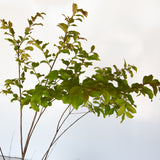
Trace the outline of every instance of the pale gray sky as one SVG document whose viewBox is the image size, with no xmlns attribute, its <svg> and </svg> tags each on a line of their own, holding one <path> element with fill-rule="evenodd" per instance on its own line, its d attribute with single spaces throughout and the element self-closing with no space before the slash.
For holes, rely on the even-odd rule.
<svg viewBox="0 0 160 160">
<path fill-rule="evenodd" d="M 138 66 L 138 72 L 134 79 L 139 80 L 146 74 L 153 74 L 156 78 L 160 79 L 160 74 L 159 70 L 160 66 L 160 4 L 160 0 L 111 0 L 87 0 L 37 0 L 0 0 L 0 18 L 4 18 L 12 21 L 15 27 L 17 32 L 22 33 L 26 23 L 27 18 L 39 11 L 43 11 L 47 13 L 44 22 L 44 28 L 38 28 L 34 35 L 44 40 L 53 43 L 57 41 L 60 31 L 55 25 L 63 20 L 62 14 L 70 14 L 72 3 L 75 2 L 82 8 L 86 9 L 89 13 L 88 18 L 84 20 L 84 23 L 80 25 L 79 29 L 88 40 L 87 45 L 95 44 L 96 50 L 100 55 L 102 62 L 95 65 L 104 66 L 111 66 L 114 64 L 123 65 L 124 58 L 129 63 Z M 132 120 L 128 119 L 121 125 L 120 120 L 113 117 L 104 119 L 91 115 L 87 116 L 82 120 L 58 141 L 50 158 L 52 160 L 129 160 L 160 160 L 160 99 L 158 96 L 152 103 L 146 98 L 136 98 L 138 108 L 138 112 Z M 9 154 L 9 150 L 12 137 L 13 136 L 11 155 L 16 156 L 20 153 L 19 146 L 18 116 L 19 110 L 15 103 L 10 104 L 9 99 L 3 95 L 0 95 L 0 144 L 5 154 Z M 36 132 L 31 143 L 27 157 L 33 160 L 39 160 L 51 137 L 56 121 L 58 115 L 64 106 L 60 103 L 57 108 L 49 109 Z M 4 41 L 2 32 L 0 32 L 0 89 L 3 85 L 3 81 L 7 78 L 14 77 L 16 66 L 13 61 L 14 57 L 14 53 L 9 45 Z M 33 113 L 26 109 L 25 119 L 24 123 L 26 130 Z"/>
</svg>

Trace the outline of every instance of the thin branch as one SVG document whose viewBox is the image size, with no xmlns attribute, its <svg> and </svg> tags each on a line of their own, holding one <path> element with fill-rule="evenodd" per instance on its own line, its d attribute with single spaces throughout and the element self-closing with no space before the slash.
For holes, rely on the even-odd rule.
<svg viewBox="0 0 160 160">
<path fill-rule="evenodd" d="M 59 133 L 55 134 L 54 138 L 51 143 L 47 151 L 43 157 L 42 160 L 46 160 L 48 156 L 49 152 L 52 147 L 64 133 L 68 130 L 77 122 L 86 115 L 91 111 L 89 111 L 87 112 L 78 118 L 65 129 L 60 135 L 56 138 L 57 135 Z M 70 115 L 72 114 L 70 113 L 74 110 L 72 110 L 67 116 L 64 120 L 60 126 L 60 129 L 64 123 L 69 116 Z"/>
<path fill-rule="evenodd" d="M 63 117 L 66 112 L 70 107 L 70 103 L 67 108 L 63 111 L 62 115 L 61 115 L 57 125 L 56 132 L 54 135 L 54 136 L 46 152 L 42 158 L 42 159 L 46 160 L 49 152 L 51 148 L 53 145 L 53 143 L 61 127 L 60 123 Z M 63 123 L 63 122 L 62 121 L 62 123 Z M 60 127 L 59 128 L 59 126 L 60 126 Z"/>
<path fill-rule="evenodd" d="M 44 112 L 46 108 L 42 110 L 41 111 L 38 118 L 37 119 L 36 121 L 37 113 L 36 111 L 35 114 L 33 118 L 31 126 L 29 131 L 28 134 L 26 141 L 25 148 L 24 149 L 24 153 L 26 153 L 30 140 L 37 125 L 40 119 L 40 118 Z"/>
<path fill-rule="evenodd" d="M 73 114 L 83 114 L 87 112 L 79 112 L 77 113 L 70 113 Z"/>
<path fill-rule="evenodd" d="M 56 131 L 58 131 L 59 130 L 61 126 L 60 123 L 63 117 L 66 112 L 70 107 L 70 103 L 66 109 L 65 109 L 60 118 L 58 122 Z M 59 128 L 59 126 L 60 126 L 60 127 Z"/>
<path fill-rule="evenodd" d="M 59 130 L 63 125 L 64 123 L 72 113 L 74 109 L 73 107 L 73 109 L 69 111 L 68 115 L 65 117 L 63 121 L 59 127 Z M 69 107 L 69 109 L 70 109 L 70 108 Z"/>
<path fill-rule="evenodd" d="M 42 109 L 39 115 L 39 116 L 36 121 L 34 125 L 30 134 L 32 135 L 40 119 L 44 112 L 45 112 L 46 108 Z"/>
<path fill-rule="evenodd" d="M 22 116 L 23 118 L 22 107 L 22 94 L 21 87 L 19 86 L 19 91 L 20 105 L 20 138 L 21 150 L 22 158 L 23 156 L 23 134 L 22 131 L 23 133 L 22 129 L 23 131 L 23 127 L 22 120 L 23 122 Z M 19 48 L 17 52 L 18 58 L 18 81 L 19 85 L 22 85 L 21 84 L 21 79 L 20 81 L 21 75 L 21 66 L 20 57 Z M 20 49 L 20 46 L 19 47 Z"/>
<path fill-rule="evenodd" d="M 89 111 L 87 112 L 78 118 L 65 129 L 55 140 L 53 144 L 56 143 L 57 140 L 69 129 L 77 122 L 89 113 L 92 111 Z"/>
<path fill-rule="evenodd" d="M 2 156 L 3 160 L 5 160 L 5 158 L 2 151 L 1 146 L 0 148 L 0 152 Z"/>
<path fill-rule="evenodd" d="M 9 157 L 11 154 L 12 144 L 13 142 L 14 132 L 13 132 L 10 145 L 9 150 Z"/>
<path fill-rule="evenodd" d="M 37 112 L 36 111 L 32 121 L 32 124 L 31 124 L 29 132 L 28 132 L 26 141 L 23 154 L 25 155 L 28 147 L 31 136 L 31 134 L 35 121 L 37 116 Z"/>
</svg>

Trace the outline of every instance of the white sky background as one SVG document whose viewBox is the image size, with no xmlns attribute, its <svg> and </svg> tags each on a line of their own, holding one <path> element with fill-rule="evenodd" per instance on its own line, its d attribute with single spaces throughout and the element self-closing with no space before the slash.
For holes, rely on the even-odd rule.
<svg viewBox="0 0 160 160">
<path fill-rule="evenodd" d="M 75 1 L 69 0 L 0 0 L 0 18 L 4 18 L 12 21 L 17 32 L 22 33 L 24 28 L 27 24 L 26 19 L 38 12 L 44 11 L 48 14 L 45 18 L 43 28 L 38 27 L 35 32 L 37 37 L 47 42 L 55 43 L 58 39 L 58 36 L 62 33 L 58 27 L 56 27 L 57 23 L 62 22 L 64 17 L 60 14 L 70 14 L 72 3 L 75 2 L 82 8 L 88 11 L 89 15 L 80 26 L 79 28 L 82 33 L 88 40 L 87 45 L 95 44 L 96 50 L 99 54 L 102 61 L 96 65 L 105 66 L 111 66 L 115 64 L 122 66 L 125 58 L 127 63 L 136 65 L 138 68 L 138 72 L 135 77 L 135 80 L 141 80 L 144 75 L 154 74 L 156 78 L 160 79 L 160 75 L 159 70 L 160 66 L 159 62 L 160 58 L 160 0 L 111 0 L 87 0 Z M 126 119 L 124 123 L 120 125 L 120 120 L 113 117 L 104 119 L 91 115 L 86 117 L 78 123 L 59 140 L 50 159 L 61 160 L 129 160 L 160 160 L 160 98 L 156 97 L 152 103 L 146 98 L 137 98 L 138 112 L 133 119 Z M 18 128 L 19 118 L 18 116 L 19 110 L 15 103 L 11 104 L 8 97 L 0 94 L 0 146 L 2 147 L 4 154 L 9 154 L 13 156 L 18 156 L 20 152 L 19 147 L 19 133 Z M 41 121 L 36 133 L 33 138 L 27 157 L 33 160 L 39 160 L 52 135 L 55 124 L 62 107 L 61 103 L 56 109 L 52 108 L 44 115 L 44 119 Z M 1 30 L 0 35 L 0 89 L 3 85 L 3 81 L 7 78 L 14 77 L 16 74 L 15 70 L 16 66 L 14 62 L 14 53 L 11 47 L 3 39 L 3 33 Z M 26 110 L 24 125 L 26 130 L 32 116 L 32 112 Z M 11 151 L 9 151 L 12 137 L 13 136 Z"/>
</svg>

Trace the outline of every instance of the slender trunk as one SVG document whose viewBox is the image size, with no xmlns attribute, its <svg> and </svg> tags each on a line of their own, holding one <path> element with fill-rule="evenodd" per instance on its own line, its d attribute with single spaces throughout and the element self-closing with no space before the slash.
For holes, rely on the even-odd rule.
<svg viewBox="0 0 160 160">
<path fill-rule="evenodd" d="M 22 94 L 21 87 L 19 86 L 19 96 L 20 110 L 20 138 L 21 150 L 22 160 L 24 159 L 23 150 L 23 123 L 22 125 L 23 119 L 22 106 L 22 102 L 21 104 L 22 100 L 21 97 L 22 99 Z M 18 81 L 19 85 L 22 85 L 21 84 L 21 79 L 20 81 L 21 75 L 21 67 L 20 56 L 19 49 L 17 53 L 18 55 Z"/>
</svg>

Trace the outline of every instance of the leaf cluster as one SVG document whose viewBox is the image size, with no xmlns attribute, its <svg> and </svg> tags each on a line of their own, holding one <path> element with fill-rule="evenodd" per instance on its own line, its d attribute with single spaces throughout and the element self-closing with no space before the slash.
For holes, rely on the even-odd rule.
<svg viewBox="0 0 160 160">
<path fill-rule="evenodd" d="M 86 41 L 85 37 L 81 37 L 80 33 L 76 30 L 77 22 L 82 22 L 85 17 L 87 17 L 88 13 L 82 9 L 78 8 L 77 4 L 73 4 L 72 9 L 72 15 L 70 16 L 63 15 L 66 21 L 57 25 L 64 32 L 62 36 L 60 36 L 58 44 L 54 44 L 54 47 L 58 50 L 54 53 L 51 53 L 47 48 L 49 44 L 38 39 L 32 37 L 32 32 L 35 26 L 44 24 L 37 22 L 37 18 L 42 18 L 46 13 L 38 13 L 34 16 L 28 19 L 28 26 L 25 28 L 24 35 L 16 38 L 12 23 L 9 21 L 1 20 L 1 29 L 7 30 L 4 34 L 8 36 L 6 39 L 13 46 L 16 53 L 16 60 L 19 66 L 19 77 L 12 79 L 7 79 L 5 82 L 5 88 L 1 92 L 7 94 L 12 94 L 13 97 L 11 101 L 18 101 L 21 103 L 21 107 L 28 106 L 33 110 L 38 111 L 42 108 L 46 108 L 53 105 L 51 104 L 56 100 L 60 100 L 65 104 L 70 104 L 74 109 L 78 109 L 83 106 L 93 113 L 97 114 L 99 117 L 102 113 L 104 117 L 116 114 L 117 117 L 121 117 L 121 122 L 123 122 L 126 116 L 129 118 L 133 118 L 136 111 L 136 105 L 134 101 L 133 94 L 140 95 L 147 95 L 152 100 L 160 90 L 160 82 L 151 75 L 147 76 L 144 76 L 142 83 L 137 83 L 129 84 L 128 77 L 133 77 L 135 71 L 137 73 L 137 68 L 124 62 L 123 68 L 119 68 L 114 64 L 112 68 L 108 67 L 103 68 L 95 67 L 95 73 L 91 77 L 87 77 L 82 80 L 82 74 L 84 78 L 86 68 L 93 65 L 93 61 L 99 61 L 99 55 L 95 52 L 95 48 L 94 44 L 90 47 L 89 51 L 85 50 L 82 45 L 82 41 Z M 26 81 L 26 75 L 34 76 L 37 80 L 37 84 L 28 90 L 24 88 L 24 84 Z M 31 58 L 35 48 L 37 48 L 44 58 L 39 61 L 33 61 Z M 42 66 L 42 64 L 46 64 L 48 67 L 48 74 L 43 74 L 37 69 Z M 56 70 L 55 65 L 59 61 L 61 61 L 64 67 Z M 13 90 L 13 85 L 21 90 L 21 94 L 19 94 Z"/>
</svg>

